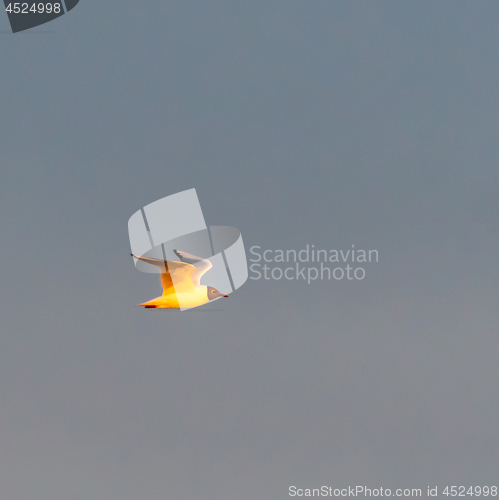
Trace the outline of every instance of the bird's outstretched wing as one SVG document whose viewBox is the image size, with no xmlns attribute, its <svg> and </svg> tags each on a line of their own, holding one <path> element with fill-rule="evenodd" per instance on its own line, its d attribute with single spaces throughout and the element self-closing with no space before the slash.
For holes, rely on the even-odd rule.
<svg viewBox="0 0 499 500">
<path fill-rule="evenodd" d="M 193 277 L 196 270 L 196 267 L 188 263 L 169 261 L 140 256 L 131 254 L 133 257 L 149 264 L 157 266 L 161 271 L 160 278 L 163 289 L 163 296 L 169 295 L 173 293 L 180 293 L 192 291 L 195 287 L 195 285 Z"/>
<path fill-rule="evenodd" d="M 179 257 L 182 262 L 191 265 L 195 265 L 195 270 L 192 275 L 192 281 L 194 284 L 194 286 L 200 286 L 200 280 L 203 275 L 213 267 L 212 263 L 208 259 L 204 259 L 182 251 L 173 249 L 174 253 Z"/>
</svg>

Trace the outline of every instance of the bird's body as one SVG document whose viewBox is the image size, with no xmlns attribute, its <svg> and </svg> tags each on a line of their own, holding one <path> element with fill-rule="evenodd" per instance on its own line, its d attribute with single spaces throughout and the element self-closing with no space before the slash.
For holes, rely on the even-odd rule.
<svg viewBox="0 0 499 500">
<path fill-rule="evenodd" d="M 190 308 L 199 306 L 209 301 L 208 294 L 208 286 L 201 286 L 191 292 L 185 293 L 171 293 L 165 296 L 161 296 L 139 305 L 151 308 Z"/>
<path fill-rule="evenodd" d="M 139 305 L 148 308 L 171 309 L 185 309 L 199 306 L 204 304 L 209 301 L 219 297 L 228 297 L 214 288 L 206 285 L 200 285 L 200 278 L 213 266 L 209 260 L 200 258 L 174 249 L 175 253 L 183 262 L 161 260 L 144 257 L 131 254 L 136 258 L 152 265 L 158 266 L 161 270 L 160 278 L 163 289 L 163 295 Z"/>
</svg>

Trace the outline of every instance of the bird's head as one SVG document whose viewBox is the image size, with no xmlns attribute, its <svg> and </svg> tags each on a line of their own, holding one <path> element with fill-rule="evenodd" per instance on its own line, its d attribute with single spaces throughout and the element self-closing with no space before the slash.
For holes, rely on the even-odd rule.
<svg viewBox="0 0 499 500">
<path fill-rule="evenodd" d="M 226 295 L 220 292 L 215 288 L 210 286 L 207 286 L 207 291 L 208 299 L 211 300 L 215 299 L 219 297 L 228 297 L 228 295 Z"/>
</svg>

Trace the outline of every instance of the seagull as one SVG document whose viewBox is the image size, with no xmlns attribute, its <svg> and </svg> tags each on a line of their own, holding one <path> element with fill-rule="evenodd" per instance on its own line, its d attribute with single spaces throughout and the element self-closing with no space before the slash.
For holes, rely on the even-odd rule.
<svg viewBox="0 0 499 500">
<path fill-rule="evenodd" d="M 206 272 L 212 268 L 212 263 L 207 259 L 203 259 L 179 250 L 173 250 L 181 262 L 156 259 L 130 254 L 135 258 L 152 265 L 158 266 L 161 270 L 160 279 L 163 289 L 163 294 L 159 297 L 138 305 L 147 308 L 158 308 L 162 309 L 177 308 L 183 309 L 196 307 L 219 297 L 229 297 L 213 287 L 204 285 L 200 285 L 200 279 Z"/>
</svg>

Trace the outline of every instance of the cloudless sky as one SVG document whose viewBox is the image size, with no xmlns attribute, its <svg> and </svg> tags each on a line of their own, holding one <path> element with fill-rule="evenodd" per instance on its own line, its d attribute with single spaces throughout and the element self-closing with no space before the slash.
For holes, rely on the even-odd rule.
<svg viewBox="0 0 499 500">
<path fill-rule="evenodd" d="M 362 485 L 387 488 L 494 484 L 499 469 L 498 398 L 498 209 L 499 5 L 492 1 L 278 1 L 228 2 L 82 0 L 72 12 L 26 33 L 8 34 L 7 14 L 0 15 L 0 159 L 1 247 L 0 316 L 0 498 L 14 500 L 288 499 L 288 486 L 308 487 Z M 369 266 L 363 282 L 249 281 L 230 298 L 191 312 L 142 310 L 133 306 L 160 294 L 157 276 L 137 272 L 131 259 L 126 221 L 136 210 L 160 198 L 195 186 L 208 224 L 240 228 L 246 247 L 299 250 L 308 244 L 327 249 L 377 248 L 380 262 Z"/>
</svg>

